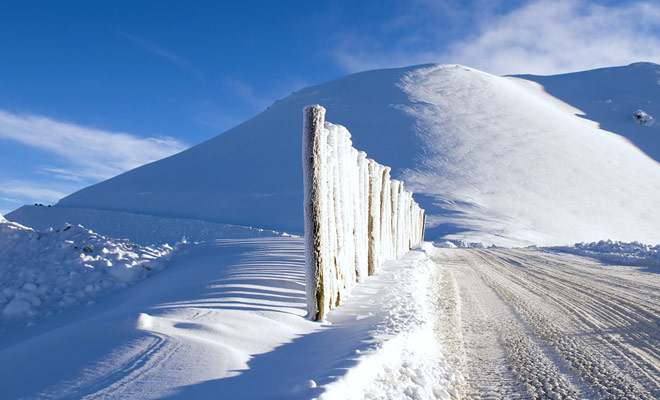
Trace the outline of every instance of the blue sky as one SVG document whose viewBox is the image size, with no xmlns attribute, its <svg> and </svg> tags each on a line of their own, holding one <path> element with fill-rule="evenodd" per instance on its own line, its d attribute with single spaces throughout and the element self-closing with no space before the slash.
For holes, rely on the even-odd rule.
<svg viewBox="0 0 660 400">
<path fill-rule="evenodd" d="M 660 63 L 660 1 L 481 1 L 398 1 L 248 1 L 234 2 L 206 1 L 2 1 L 0 5 L 0 213 L 7 213 L 23 204 L 50 203 L 78 189 L 204 141 L 259 113 L 274 101 L 305 86 L 314 85 L 361 70 L 429 63 L 459 63 L 497 74 L 533 73 L 550 74 L 645 61 Z"/>
</svg>

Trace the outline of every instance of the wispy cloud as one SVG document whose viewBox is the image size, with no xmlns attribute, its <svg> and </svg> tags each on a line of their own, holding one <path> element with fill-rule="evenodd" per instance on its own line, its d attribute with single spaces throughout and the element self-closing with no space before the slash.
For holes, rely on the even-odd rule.
<svg viewBox="0 0 660 400">
<path fill-rule="evenodd" d="M 70 190 L 52 187 L 54 185 L 45 185 L 42 183 L 38 183 L 21 180 L 5 180 L 0 182 L 0 192 L 3 196 L 0 199 L 8 202 L 19 203 L 27 203 L 40 202 L 53 203 L 65 196 L 75 189 L 69 188 Z"/>
<path fill-rule="evenodd" d="M 125 133 L 107 131 L 54 120 L 46 117 L 31 115 L 18 115 L 0 110 L 0 139 L 9 139 L 52 154 L 67 161 L 68 169 L 60 166 L 42 168 L 44 172 L 48 172 L 68 177 L 69 180 L 91 179 L 96 180 L 105 179 L 149 162 L 168 156 L 185 149 L 186 145 L 172 138 L 143 138 Z"/>
<path fill-rule="evenodd" d="M 501 13 L 487 12 L 474 21 L 474 33 L 465 35 L 460 39 L 451 39 L 447 44 L 445 28 L 423 15 L 446 12 L 446 7 L 432 2 L 419 2 L 414 14 L 409 14 L 408 23 L 414 22 L 417 27 L 411 35 L 404 35 L 387 49 L 367 39 L 344 37 L 335 52 L 337 62 L 349 71 L 428 63 L 460 63 L 498 74 L 529 73 L 548 74 L 624 64 L 639 61 L 650 61 L 660 63 L 660 4 L 653 2 L 638 2 L 607 6 L 580 1 L 558 0 L 539 0 L 528 2 L 517 8 Z M 419 12 L 425 8 L 429 13 Z"/>
<path fill-rule="evenodd" d="M 66 168 L 51 166 L 46 166 L 37 170 L 36 173 L 46 176 L 61 180 L 73 182 L 83 182 L 88 179 L 84 171 L 78 171 Z"/>
<path fill-rule="evenodd" d="M 145 50 L 168 60 L 183 70 L 203 81 L 205 80 L 205 77 L 201 70 L 191 62 L 185 58 L 165 48 L 138 37 L 119 30 L 117 34 L 133 42 Z"/>
<path fill-rule="evenodd" d="M 241 123 L 266 109 L 277 100 L 284 98 L 296 90 L 309 86 L 309 82 L 289 76 L 282 76 L 275 82 L 271 82 L 268 88 L 257 90 L 250 84 L 240 79 L 228 77 L 224 78 L 221 82 L 225 95 L 231 100 L 221 105 L 216 103 L 208 98 L 196 104 L 194 110 L 190 116 L 191 120 L 199 124 L 215 129 L 220 133 Z"/>
<path fill-rule="evenodd" d="M 234 96 L 239 100 L 249 105 L 256 110 L 262 110 L 272 103 L 272 99 L 270 96 L 258 95 L 252 86 L 243 81 L 232 78 L 225 78 L 222 85 Z"/>
</svg>

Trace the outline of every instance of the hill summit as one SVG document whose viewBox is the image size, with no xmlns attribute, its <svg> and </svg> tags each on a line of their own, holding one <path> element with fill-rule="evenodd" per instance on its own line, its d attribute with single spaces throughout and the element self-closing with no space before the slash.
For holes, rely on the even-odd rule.
<svg viewBox="0 0 660 400">
<path fill-rule="evenodd" d="M 428 65 L 362 72 L 293 93 L 255 117 L 214 138 L 175 155 L 135 169 L 65 197 L 52 209 L 77 208 L 126 211 L 151 215 L 195 219 L 302 233 L 301 109 L 308 104 L 320 104 L 327 108 L 327 121 L 348 127 L 355 147 L 382 164 L 391 166 L 393 177 L 404 181 L 428 215 L 426 239 L 446 238 L 500 245 L 552 245 L 606 239 L 660 243 L 660 123 L 650 126 L 634 123 L 632 114 L 637 110 L 660 116 L 660 65 L 646 63 L 637 64 L 547 77 L 534 76 L 500 77 L 460 65 Z"/>
</svg>

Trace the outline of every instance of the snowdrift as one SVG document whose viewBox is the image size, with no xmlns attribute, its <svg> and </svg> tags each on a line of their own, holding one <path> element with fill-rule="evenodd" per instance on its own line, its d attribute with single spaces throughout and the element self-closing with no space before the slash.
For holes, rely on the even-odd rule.
<svg viewBox="0 0 660 400">
<path fill-rule="evenodd" d="M 429 258 L 432 247 L 410 252 L 400 260 L 386 262 L 378 275 L 370 277 L 355 289 L 352 296 L 322 324 L 305 319 L 304 248 L 302 238 L 229 239 L 189 246 L 174 254 L 163 271 L 135 285 L 101 298 L 93 307 L 72 308 L 55 317 L 39 321 L 36 325 L 0 335 L 0 391 L 4 398 L 76 398 L 205 399 L 217 397 L 248 399 L 364 398 L 372 394 L 380 398 L 394 398 L 403 393 L 414 393 L 417 399 L 447 399 L 461 387 L 464 377 L 445 359 L 443 347 L 435 339 L 438 317 L 437 305 L 441 294 L 439 282 L 440 271 Z"/>
<path fill-rule="evenodd" d="M 173 244 L 185 239 L 190 242 L 201 242 L 221 238 L 246 238 L 288 236 L 288 234 L 256 228 L 233 225 L 201 220 L 186 218 L 165 217 L 121 211 L 102 210 L 70 207 L 54 207 L 32 206 L 26 205 L 12 212 L 10 219 L 37 230 L 45 230 L 51 227 L 61 227 L 72 222 L 114 238 L 128 238 L 131 242 L 145 246 L 166 243 Z"/>
<path fill-rule="evenodd" d="M 416 193 L 415 199 L 427 212 L 427 239 L 447 238 L 501 245 L 561 245 L 605 239 L 660 243 L 660 166 L 657 161 L 660 147 L 660 125 L 647 126 L 634 123 L 632 113 L 641 108 L 651 115 L 660 115 L 656 99 L 660 98 L 659 65 L 645 63 L 550 77 L 499 77 L 459 65 L 429 65 L 359 73 L 294 93 L 254 118 L 206 142 L 171 157 L 144 166 L 82 190 L 61 200 L 53 209 L 68 207 L 124 211 L 161 216 L 189 218 L 299 233 L 303 232 L 300 110 L 307 104 L 321 104 L 327 108 L 328 119 L 350 126 L 355 147 L 365 150 L 369 157 L 392 167 L 392 178 L 405 181 L 406 187 Z"/>
<path fill-rule="evenodd" d="M 142 247 L 126 240 L 107 238 L 80 226 L 66 225 L 57 230 L 37 231 L 3 219 L 0 214 L 0 332 L 14 325 L 31 324 L 33 319 L 56 313 L 77 305 L 93 305 L 96 298 L 120 290 L 154 274 L 162 268 L 165 261 L 174 249 L 168 245 L 149 247 Z"/>
</svg>

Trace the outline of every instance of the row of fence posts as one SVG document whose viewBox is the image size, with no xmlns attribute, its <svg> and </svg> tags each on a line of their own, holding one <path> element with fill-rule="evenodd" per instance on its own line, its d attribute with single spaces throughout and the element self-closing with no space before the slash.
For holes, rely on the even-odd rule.
<svg viewBox="0 0 660 400">
<path fill-rule="evenodd" d="M 424 212 L 413 199 L 412 193 L 404 190 L 403 182 L 390 179 L 390 169 L 366 157 L 366 153 L 353 148 L 349 131 L 342 126 L 325 122 L 325 109 L 317 104 L 304 108 L 303 129 L 303 157 L 306 283 L 308 314 L 311 319 L 320 320 L 350 294 L 352 287 L 369 275 L 374 275 L 384 260 L 401 257 L 414 246 L 423 241 L 425 217 Z"/>
</svg>

